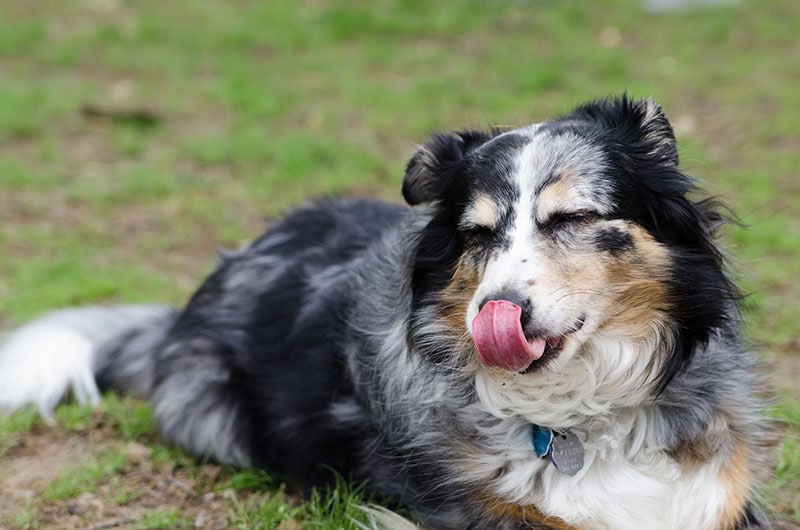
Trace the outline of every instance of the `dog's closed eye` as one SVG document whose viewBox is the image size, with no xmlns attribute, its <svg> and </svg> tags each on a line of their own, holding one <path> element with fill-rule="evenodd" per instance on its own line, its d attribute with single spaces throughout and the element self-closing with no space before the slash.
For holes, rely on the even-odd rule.
<svg viewBox="0 0 800 530">
<path fill-rule="evenodd" d="M 600 214 L 591 210 L 580 210 L 571 212 L 557 212 L 550 215 L 544 222 L 540 223 L 540 228 L 545 232 L 553 234 L 566 229 L 574 228 L 589 224 L 600 219 Z"/>
</svg>

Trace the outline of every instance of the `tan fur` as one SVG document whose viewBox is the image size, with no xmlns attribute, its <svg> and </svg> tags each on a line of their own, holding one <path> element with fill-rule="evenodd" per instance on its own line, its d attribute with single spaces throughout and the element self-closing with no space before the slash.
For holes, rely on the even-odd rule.
<svg viewBox="0 0 800 530">
<path fill-rule="evenodd" d="M 441 306 L 440 319 L 447 323 L 446 328 L 458 332 L 465 343 L 472 345 L 472 340 L 466 329 L 466 321 L 467 307 L 480 281 L 481 268 L 465 254 L 459 261 L 455 269 L 451 282 L 442 292 L 440 296 Z"/>
<path fill-rule="evenodd" d="M 542 530 L 578 530 L 578 528 L 568 524 L 559 518 L 550 516 L 544 514 L 534 506 L 530 505 L 522 505 L 511 503 L 495 497 L 487 497 L 483 495 L 477 495 L 478 502 L 482 504 L 487 512 L 500 519 L 511 521 L 521 524 L 526 523 Z"/>
<path fill-rule="evenodd" d="M 464 225 L 469 225 L 491 229 L 495 229 L 498 222 L 499 213 L 495 202 L 487 195 L 479 193 L 465 210 L 461 222 Z"/>
<path fill-rule="evenodd" d="M 614 302 L 611 307 L 618 310 L 609 314 L 604 326 L 618 330 L 624 330 L 631 339 L 645 339 L 653 336 L 653 322 L 666 326 L 668 321 L 667 313 L 670 307 L 669 294 L 662 279 L 670 264 L 667 251 L 641 228 L 630 224 L 628 228 L 634 242 L 633 250 L 623 256 L 611 259 L 608 268 L 608 282 L 617 288 Z"/>
<path fill-rule="evenodd" d="M 733 448 L 733 454 L 729 462 L 721 471 L 719 477 L 728 492 L 725 498 L 716 528 L 718 530 L 733 530 L 738 522 L 743 516 L 750 494 L 749 452 L 746 444 L 740 439 Z"/>
<path fill-rule="evenodd" d="M 574 179 L 567 175 L 562 175 L 561 178 L 545 187 L 541 192 L 538 198 L 539 211 L 545 214 L 550 214 L 564 209 L 563 205 L 568 204 L 573 193 L 574 183 Z"/>
<path fill-rule="evenodd" d="M 682 444 L 667 453 L 680 464 L 685 471 L 691 472 L 706 464 L 716 457 L 720 457 L 721 453 L 730 454 L 733 445 L 731 429 L 729 421 L 719 413 L 710 420 L 703 434 L 696 439 Z"/>
</svg>

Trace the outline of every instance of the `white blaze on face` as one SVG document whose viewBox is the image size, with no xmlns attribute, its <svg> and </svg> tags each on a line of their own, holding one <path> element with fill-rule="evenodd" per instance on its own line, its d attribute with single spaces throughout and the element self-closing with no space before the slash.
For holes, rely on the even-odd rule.
<svg viewBox="0 0 800 530">
<path fill-rule="evenodd" d="M 535 308 L 541 309 L 546 313 L 553 313 L 554 304 L 571 304 L 568 299 L 563 298 L 563 264 L 557 261 L 552 238 L 540 229 L 552 214 L 584 210 L 591 210 L 600 214 L 607 213 L 611 206 L 609 201 L 598 201 L 598 182 L 591 177 L 605 166 L 603 154 L 579 137 L 568 133 L 553 136 L 546 133 L 534 134 L 529 143 L 520 151 L 512 174 L 508 175 L 509 183 L 517 192 L 508 224 L 496 227 L 508 243 L 488 260 L 480 282 L 467 309 L 467 327 L 472 333 L 472 323 L 486 297 L 502 291 L 511 291 L 528 298 Z M 483 226 L 496 225 L 498 207 L 490 197 L 478 195 L 464 216 L 470 222 Z M 541 323 L 550 325 L 551 315 Z M 568 314 L 574 313 L 576 308 L 569 308 Z M 555 325 L 556 331 L 563 326 Z"/>
<path fill-rule="evenodd" d="M 537 142 L 533 141 L 522 149 L 515 165 L 515 174 L 509 176 L 509 185 L 516 187 L 518 191 L 516 201 L 512 208 L 512 215 L 508 226 L 499 227 L 503 232 L 503 237 L 512 243 L 489 259 L 482 280 L 469 305 L 467 313 L 467 325 L 471 332 L 472 322 L 479 310 L 479 305 L 491 294 L 506 289 L 514 289 L 524 292 L 529 281 L 533 281 L 542 271 L 538 266 L 536 242 L 538 236 L 533 213 L 535 209 L 535 183 L 543 177 L 539 173 L 541 169 L 537 167 Z M 481 202 L 488 203 L 485 197 Z M 484 210 L 490 209 L 484 205 Z"/>
<path fill-rule="evenodd" d="M 468 308 L 467 317 L 468 327 L 471 331 L 471 324 L 479 309 L 479 305 L 491 294 L 506 289 L 514 289 L 524 291 L 526 282 L 537 275 L 535 237 L 533 211 L 533 178 L 519 178 L 524 175 L 533 175 L 535 170 L 530 163 L 530 156 L 523 155 L 530 149 L 530 145 L 523 150 L 523 154 L 520 158 L 515 181 L 519 188 L 517 200 L 513 207 L 513 214 L 508 227 L 502 227 L 505 238 L 511 241 L 510 246 L 491 258 L 487 265 L 481 282 Z"/>
</svg>

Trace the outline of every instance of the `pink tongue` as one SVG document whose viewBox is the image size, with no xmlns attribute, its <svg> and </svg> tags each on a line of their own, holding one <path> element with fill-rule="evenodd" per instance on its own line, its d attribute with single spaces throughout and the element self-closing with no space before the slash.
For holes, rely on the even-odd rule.
<svg viewBox="0 0 800 530">
<path fill-rule="evenodd" d="M 511 302 L 503 300 L 493 300 L 486 303 L 472 322 L 472 334 L 479 354 L 484 363 L 489 366 L 498 367 L 511 371 L 522 371 L 543 355 L 546 342 L 543 338 L 534 339 L 529 342 L 524 335 L 521 323 L 522 308 Z"/>
</svg>

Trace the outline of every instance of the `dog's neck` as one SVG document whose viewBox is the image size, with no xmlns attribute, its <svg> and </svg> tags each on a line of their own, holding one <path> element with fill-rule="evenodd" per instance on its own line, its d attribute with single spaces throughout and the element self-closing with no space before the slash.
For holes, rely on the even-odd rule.
<svg viewBox="0 0 800 530">
<path fill-rule="evenodd" d="M 474 438 L 480 446 L 464 455 L 474 473 L 473 483 L 483 485 L 492 497 L 522 506 L 530 506 L 577 527 L 658 528 L 691 527 L 693 523 L 685 514 L 708 513 L 709 522 L 741 517 L 748 500 L 748 448 L 744 442 L 733 437 L 727 424 L 719 423 L 713 427 L 713 436 L 705 428 L 692 445 L 669 448 L 662 445 L 664 428 L 670 424 L 658 406 L 617 410 L 614 419 L 594 417 L 569 431 L 581 440 L 585 455 L 584 465 L 573 476 L 560 472 L 550 460 L 536 455 L 531 436 L 531 423 L 523 418 L 502 418 L 491 417 L 469 407 L 461 411 L 479 431 Z M 627 502 L 624 518 L 620 511 L 604 509 L 610 494 Z M 715 494 L 730 501 L 723 507 L 714 505 Z"/>
</svg>

